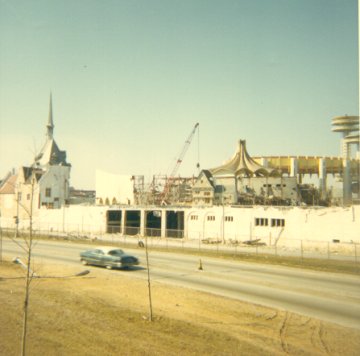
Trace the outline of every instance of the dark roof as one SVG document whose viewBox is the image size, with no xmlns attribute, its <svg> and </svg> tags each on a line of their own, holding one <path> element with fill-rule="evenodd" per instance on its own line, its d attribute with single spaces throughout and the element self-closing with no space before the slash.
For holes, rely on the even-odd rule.
<svg viewBox="0 0 360 356">
<path fill-rule="evenodd" d="M 44 173 L 41 169 L 32 167 L 21 167 L 21 168 L 23 171 L 24 179 L 25 183 L 30 183 L 30 178 L 31 178 L 34 173 L 35 175 L 36 182 L 38 182 L 40 180 Z"/>
<path fill-rule="evenodd" d="M 66 151 L 64 151 L 60 150 L 56 143 L 54 139 L 49 139 L 46 143 L 41 151 L 35 158 L 35 162 L 36 164 L 41 166 L 49 164 L 50 165 L 60 165 L 69 166 L 71 165 L 66 162 Z"/>
<path fill-rule="evenodd" d="M 213 178 L 213 177 L 210 171 L 208 170 L 202 170 L 199 175 L 199 177 L 203 174 L 207 179 L 211 185 L 213 187 L 214 187 Z"/>
</svg>

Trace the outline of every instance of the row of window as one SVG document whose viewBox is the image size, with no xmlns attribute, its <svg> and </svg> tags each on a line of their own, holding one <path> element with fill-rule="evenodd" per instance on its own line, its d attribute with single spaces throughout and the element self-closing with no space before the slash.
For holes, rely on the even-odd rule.
<svg viewBox="0 0 360 356">
<path fill-rule="evenodd" d="M 47 197 L 51 197 L 51 188 L 46 188 L 45 192 L 45 196 Z M 19 202 L 20 201 L 22 200 L 22 192 L 18 192 L 17 197 Z M 26 193 L 26 199 L 29 200 L 30 200 L 30 196 L 31 196 L 29 192 L 27 195 Z"/>
<path fill-rule="evenodd" d="M 225 216 L 224 220 L 227 221 L 233 221 L 233 216 Z M 207 216 L 207 221 L 215 221 L 215 216 Z M 196 215 L 191 215 L 190 219 L 193 220 L 198 220 L 198 216 Z"/>
<path fill-rule="evenodd" d="M 208 196 L 212 195 L 212 192 L 208 191 L 204 191 L 196 190 L 194 192 L 195 194 L 199 194 L 203 193 L 204 196 Z"/>
<path fill-rule="evenodd" d="M 271 227 L 284 227 L 285 225 L 285 219 L 270 219 Z M 255 218 L 255 226 L 268 226 L 269 224 L 269 219 L 267 218 Z"/>
<path fill-rule="evenodd" d="M 255 218 L 255 226 L 269 226 L 269 219 L 271 227 L 284 227 L 285 225 L 285 219 L 277 219 L 259 218 Z M 227 222 L 233 222 L 234 220 L 233 216 L 225 216 L 224 219 Z M 207 216 L 207 221 L 215 221 L 215 216 L 211 215 L 212 216 Z M 198 215 L 191 215 L 191 220 L 198 220 Z"/>
<path fill-rule="evenodd" d="M 268 226 L 268 220 L 270 219 L 266 218 L 255 218 L 255 226 Z"/>
<path fill-rule="evenodd" d="M 22 199 L 22 193 L 20 192 L 18 192 L 18 201 L 21 201 Z M 30 200 L 30 196 L 29 192 L 26 196 L 26 199 L 29 200 Z"/>
</svg>

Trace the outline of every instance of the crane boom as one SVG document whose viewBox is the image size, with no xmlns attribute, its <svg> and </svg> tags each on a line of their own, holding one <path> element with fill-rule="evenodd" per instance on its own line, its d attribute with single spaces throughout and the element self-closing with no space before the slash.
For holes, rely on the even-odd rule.
<svg viewBox="0 0 360 356">
<path fill-rule="evenodd" d="M 163 191 L 162 198 L 162 203 L 164 203 L 170 190 L 172 183 L 173 180 L 178 171 L 179 168 L 188 149 L 190 145 L 194 135 L 200 123 L 196 123 L 190 134 L 186 140 L 181 152 L 172 171 L 171 172 Z"/>
<path fill-rule="evenodd" d="M 191 143 L 193 137 L 197 128 L 200 125 L 197 122 L 189 136 L 186 140 L 181 152 L 171 173 L 170 176 L 170 178 L 174 177 L 176 174 L 188 149 Z"/>
</svg>

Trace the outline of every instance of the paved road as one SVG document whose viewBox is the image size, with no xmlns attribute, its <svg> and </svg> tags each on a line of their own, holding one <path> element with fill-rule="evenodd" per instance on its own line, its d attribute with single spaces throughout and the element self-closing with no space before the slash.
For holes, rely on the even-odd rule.
<svg viewBox="0 0 360 356">
<path fill-rule="evenodd" d="M 161 282 L 195 289 L 235 299 L 291 311 L 305 315 L 360 329 L 360 276 L 319 272 L 250 263 L 225 261 L 214 258 L 202 258 L 202 264 L 203 270 L 199 270 L 199 257 L 179 254 L 150 251 L 149 255 L 152 279 Z M 50 262 L 71 265 L 79 265 L 79 252 L 91 246 L 60 242 L 38 241 L 34 249 L 34 257 L 37 264 Z M 139 256 L 143 267 L 130 271 L 103 271 L 114 275 L 131 274 L 132 277 L 146 279 L 147 273 L 145 262 L 145 251 L 140 249 L 126 249 L 126 252 Z M 9 258 L 17 256 L 21 258 L 24 254 L 20 247 L 12 241 L 4 239 L 3 244 L 3 256 Z"/>
</svg>

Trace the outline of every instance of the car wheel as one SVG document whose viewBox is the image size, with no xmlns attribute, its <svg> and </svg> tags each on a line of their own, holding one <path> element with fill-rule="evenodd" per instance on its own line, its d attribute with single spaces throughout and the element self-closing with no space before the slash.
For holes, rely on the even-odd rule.
<svg viewBox="0 0 360 356">
<path fill-rule="evenodd" d="M 113 269 L 112 268 L 112 266 L 110 265 L 106 265 L 106 268 L 109 270 Z"/>
<path fill-rule="evenodd" d="M 88 265 L 88 262 L 85 260 L 81 260 L 81 263 L 84 265 Z"/>
</svg>

